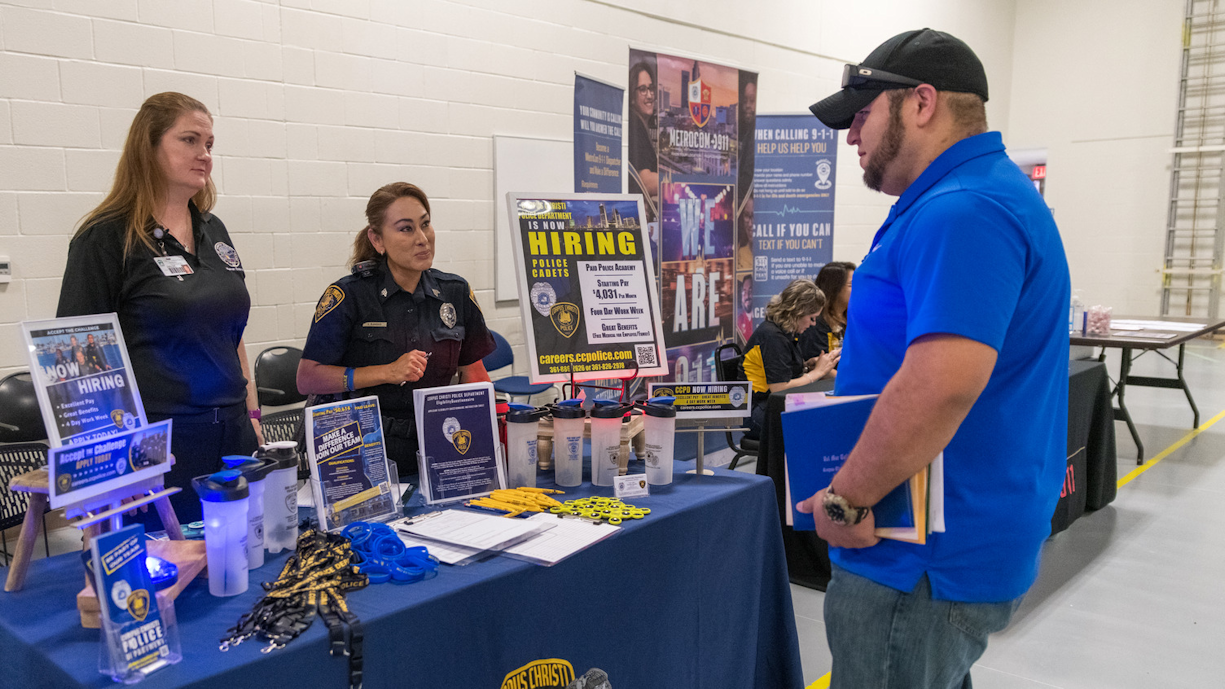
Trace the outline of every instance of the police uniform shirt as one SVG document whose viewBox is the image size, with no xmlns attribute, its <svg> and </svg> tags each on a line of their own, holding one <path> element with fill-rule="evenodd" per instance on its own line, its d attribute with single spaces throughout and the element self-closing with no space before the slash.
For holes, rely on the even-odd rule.
<svg viewBox="0 0 1225 689">
<path fill-rule="evenodd" d="M 424 271 L 414 292 L 405 292 L 395 280 L 383 261 L 379 267 L 368 277 L 357 274 L 344 277 L 327 288 L 319 302 L 304 348 L 303 357 L 321 364 L 358 368 L 366 366 L 390 364 L 407 352 L 417 349 L 431 354 L 421 380 L 400 385 L 380 385 L 362 390 L 363 395 L 375 394 L 379 397 L 381 413 L 387 417 L 412 419 L 414 389 L 448 385 L 459 367 L 476 363 L 496 348 L 467 281 L 460 276 L 431 269 Z"/>
<path fill-rule="evenodd" d="M 163 416 L 195 414 L 245 401 L 247 381 L 236 352 L 249 316 L 250 302 L 242 264 L 222 221 L 189 203 L 196 254 L 191 254 L 168 232 L 154 242 L 153 251 L 140 242 L 124 257 L 125 217 L 93 224 L 71 242 L 57 312 L 58 317 L 117 312 L 138 387 L 147 414 Z M 177 260 L 177 256 L 187 263 L 182 275 L 166 275 L 155 258 Z"/>
</svg>

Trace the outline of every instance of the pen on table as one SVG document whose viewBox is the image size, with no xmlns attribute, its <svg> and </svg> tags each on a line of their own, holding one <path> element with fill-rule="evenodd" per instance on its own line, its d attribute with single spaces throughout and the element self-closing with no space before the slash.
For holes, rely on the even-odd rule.
<svg viewBox="0 0 1225 689">
<path fill-rule="evenodd" d="M 432 351 L 428 352 L 426 352 L 425 355 L 427 360 L 427 364 L 428 364 L 428 360 L 432 355 Z M 403 381 L 398 385 L 402 386 L 405 385 L 407 381 Z M 422 376 L 424 373 L 424 367 L 422 370 Z"/>
</svg>

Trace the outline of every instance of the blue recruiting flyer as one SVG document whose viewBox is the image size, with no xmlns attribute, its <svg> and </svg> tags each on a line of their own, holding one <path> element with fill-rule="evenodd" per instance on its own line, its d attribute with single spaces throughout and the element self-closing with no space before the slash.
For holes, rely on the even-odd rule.
<svg viewBox="0 0 1225 689">
<path fill-rule="evenodd" d="M 494 391 L 491 383 L 473 383 L 452 386 L 418 389 L 413 392 L 420 451 L 418 458 L 423 496 L 429 504 L 466 499 L 488 494 L 506 486 L 504 469 L 498 457 L 499 439 L 497 428 Z"/>
<path fill-rule="evenodd" d="M 161 617 L 154 587 L 147 569 L 144 527 L 138 524 L 94 537 L 90 545 L 96 592 L 101 608 L 104 625 L 103 639 L 109 650 L 110 674 L 118 681 L 136 681 L 138 675 L 146 675 L 157 669 L 181 659 Z"/>
<path fill-rule="evenodd" d="M 51 445 L 56 446 L 82 443 L 118 432 L 143 427 L 147 422 L 116 314 L 112 313 L 22 323 L 37 395 Z"/>
<path fill-rule="evenodd" d="M 50 505 L 55 509 L 81 503 L 91 498 L 103 495 L 117 488 L 165 473 L 170 470 L 171 419 L 140 428 L 107 436 L 85 443 L 51 448 L 48 453 L 48 477 Z"/>
<path fill-rule="evenodd" d="M 382 436 L 380 411 L 377 396 L 362 398 L 308 407 L 305 415 L 307 447 L 317 514 L 321 527 L 326 531 L 336 530 L 356 521 L 377 521 L 397 516 L 395 503 Z"/>
</svg>

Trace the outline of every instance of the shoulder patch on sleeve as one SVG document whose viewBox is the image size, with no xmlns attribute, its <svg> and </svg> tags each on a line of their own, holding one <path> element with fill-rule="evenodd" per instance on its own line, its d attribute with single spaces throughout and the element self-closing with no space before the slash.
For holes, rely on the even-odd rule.
<svg viewBox="0 0 1225 689">
<path fill-rule="evenodd" d="M 479 311 L 481 310 L 478 301 L 475 296 L 474 292 L 470 286 L 469 288 L 469 296 L 471 301 L 478 310 Z"/>
<path fill-rule="evenodd" d="M 336 285 L 330 285 L 324 292 L 317 305 L 314 318 L 314 322 L 318 322 L 325 316 L 337 307 L 345 299 L 345 293 L 341 288 Z"/>
</svg>

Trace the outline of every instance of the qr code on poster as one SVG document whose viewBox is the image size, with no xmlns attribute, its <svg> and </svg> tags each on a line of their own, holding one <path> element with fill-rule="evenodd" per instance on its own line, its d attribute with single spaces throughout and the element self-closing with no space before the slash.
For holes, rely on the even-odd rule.
<svg viewBox="0 0 1225 689">
<path fill-rule="evenodd" d="M 657 367 L 658 363 L 656 346 L 653 344 L 635 345 L 636 357 L 636 361 L 639 367 Z"/>
</svg>

